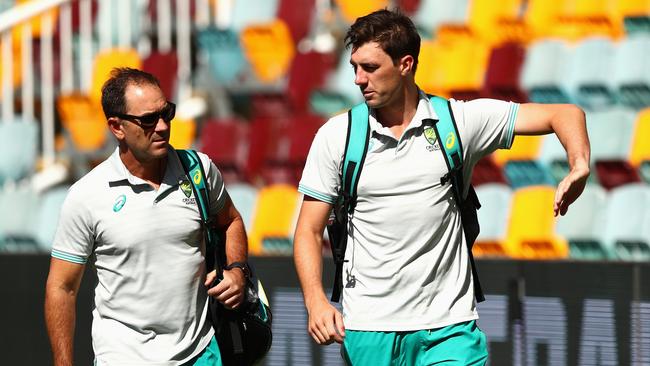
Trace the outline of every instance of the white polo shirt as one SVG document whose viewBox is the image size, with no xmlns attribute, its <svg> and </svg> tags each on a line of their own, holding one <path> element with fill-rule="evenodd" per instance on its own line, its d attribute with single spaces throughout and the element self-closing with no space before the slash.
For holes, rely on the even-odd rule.
<svg viewBox="0 0 650 366">
<path fill-rule="evenodd" d="M 347 329 L 371 331 L 409 331 L 441 327 L 478 318 L 475 306 L 471 269 L 459 215 L 450 182 L 442 187 L 440 179 L 448 170 L 430 123 L 423 123 L 424 118 L 438 119 L 424 93 L 420 93 L 416 114 L 398 141 L 390 130 L 379 123 L 371 110 L 370 123 L 371 135 L 365 163 L 359 178 L 356 207 L 350 218 L 346 259 L 343 269 L 343 308 L 344 322 Z M 472 168 L 479 159 L 499 148 L 509 148 L 512 144 L 518 104 L 488 99 L 466 102 L 451 100 L 452 109 L 458 127 L 464 154 L 464 180 L 470 182 Z M 301 193 L 328 203 L 334 203 L 339 183 L 347 129 L 347 113 L 334 117 L 321 127 L 313 141 L 299 187 Z"/>
<path fill-rule="evenodd" d="M 188 182 L 176 152 L 171 147 L 168 151 L 167 167 L 162 183 L 157 191 L 143 180 L 130 174 L 120 159 L 118 150 L 71 187 L 63 206 L 52 250 L 52 257 L 80 264 L 91 263 L 96 268 L 98 280 L 95 290 L 95 308 L 93 312 L 92 340 L 97 365 L 181 365 L 205 349 L 214 333 L 207 317 L 207 291 L 203 284 L 206 273 L 204 261 L 205 248 L 200 225 L 200 217 L 194 196 Z M 205 154 L 199 154 L 207 176 L 206 182 L 209 186 L 212 215 L 216 214 L 223 206 L 227 196 L 220 172 Z"/>
</svg>

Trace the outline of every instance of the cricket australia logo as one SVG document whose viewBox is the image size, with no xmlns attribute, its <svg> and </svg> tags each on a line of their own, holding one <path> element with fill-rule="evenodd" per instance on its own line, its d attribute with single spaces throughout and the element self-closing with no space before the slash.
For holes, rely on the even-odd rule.
<svg viewBox="0 0 650 366">
<path fill-rule="evenodd" d="M 195 204 L 195 198 L 190 196 L 192 196 L 192 187 L 190 181 L 185 179 L 186 180 L 182 180 L 179 184 L 179 187 L 186 197 L 187 198 L 183 198 L 183 202 L 187 204 Z"/>
<path fill-rule="evenodd" d="M 423 131 L 423 134 L 425 138 L 430 145 L 426 147 L 428 151 L 435 151 L 440 150 L 440 146 L 437 140 L 435 132 L 433 127 L 431 126 L 426 126 Z"/>
</svg>

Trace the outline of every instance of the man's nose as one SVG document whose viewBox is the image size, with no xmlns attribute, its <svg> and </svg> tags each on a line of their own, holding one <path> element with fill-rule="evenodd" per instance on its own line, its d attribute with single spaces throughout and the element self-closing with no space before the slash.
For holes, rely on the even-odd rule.
<svg viewBox="0 0 650 366">
<path fill-rule="evenodd" d="M 367 83 L 367 75 L 365 71 L 364 71 L 360 68 L 358 68 L 355 73 L 355 84 L 358 85 L 363 85 Z"/>
</svg>

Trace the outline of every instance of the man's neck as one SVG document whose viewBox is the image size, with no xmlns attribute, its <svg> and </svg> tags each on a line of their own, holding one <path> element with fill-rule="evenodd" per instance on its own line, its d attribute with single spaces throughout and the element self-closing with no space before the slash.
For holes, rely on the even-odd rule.
<svg viewBox="0 0 650 366">
<path fill-rule="evenodd" d="M 415 115 L 419 99 L 419 90 L 415 84 L 412 84 L 404 89 L 403 93 L 398 96 L 394 102 L 389 105 L 378 109 L 376 112 L 377 119 L 380 124 L 391 129 L 397 139 L 399 139 L 404 131 L 408 126 Z"/>
<path fill-rule="evenodd" d="M 162 181 L 166 166 L 167 160 L 166 156 L 160 159 L 140 160 L 130 151 L 127 149 L 120 148 L 120 158 L 128 171 L 134 176 L 139 178 L 149 183 L 154 189 L 158 189 Z"/>
</svg>

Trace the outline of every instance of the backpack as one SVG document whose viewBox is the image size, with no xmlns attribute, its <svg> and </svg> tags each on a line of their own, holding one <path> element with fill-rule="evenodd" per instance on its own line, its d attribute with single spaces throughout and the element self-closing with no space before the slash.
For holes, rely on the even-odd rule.
<svg viewBox="0 0 650 366">
<path fill-rule="evenodd" d="M 246 287 L 243 303 L 236 309 L 228 309 L 216 299 L 209 297 L 208 302 L 208 314 L 213 326 L 223 365 L 253 365 L 264 357 L 270 349 L 272 341 L 272 315 L 261 283 L 255 276 L 251 268 L 251 274 L 246 280 Z M 198 154 L 193 150 L 176 150 L 187 177 L 191 184 L 200 214 L 206 245 L 206 270 L 217 269 L 217 282 L 223 278 L 223 270 L 226 264 L 224 233 L 216 229 L 209 215 L 209 196 L 208 187 L 205 183 L 206 176 Z"/>
<path fill-rule="evenodd" d="M 327 227 L 332 254 L 336 266 L 331 301 L 339 302 L 342 289 L 343 266 L 347 244 L 348 215 L 352 213 L 356 204 L 358 179 L 362 169 L 367 151 L 370 134 L 369 121 L 369 108 L 364 102 L 355 106 L 348 111 L 348 127 L 341 176 L 341 185 Z M 480 231 L 477 214 L 480 204 L 473 186 L 470 185 L 467 197 L 463 197 L 464 186 L 463 175 L 463 153 L 459 132 L 448 100 L 435 96 L 429 96 L 429 100 L 439 120 L 431 120 L 435 133 L 449 171 L 441 179 L 441 185 L 451 182 L 454 196 L 460 210 L 463 229 L 468 249 L 473 279 L 475 295 L 477 302 L 482 302 L 485 298 L 479 280 L 471 249 Z"/>
</svg>

